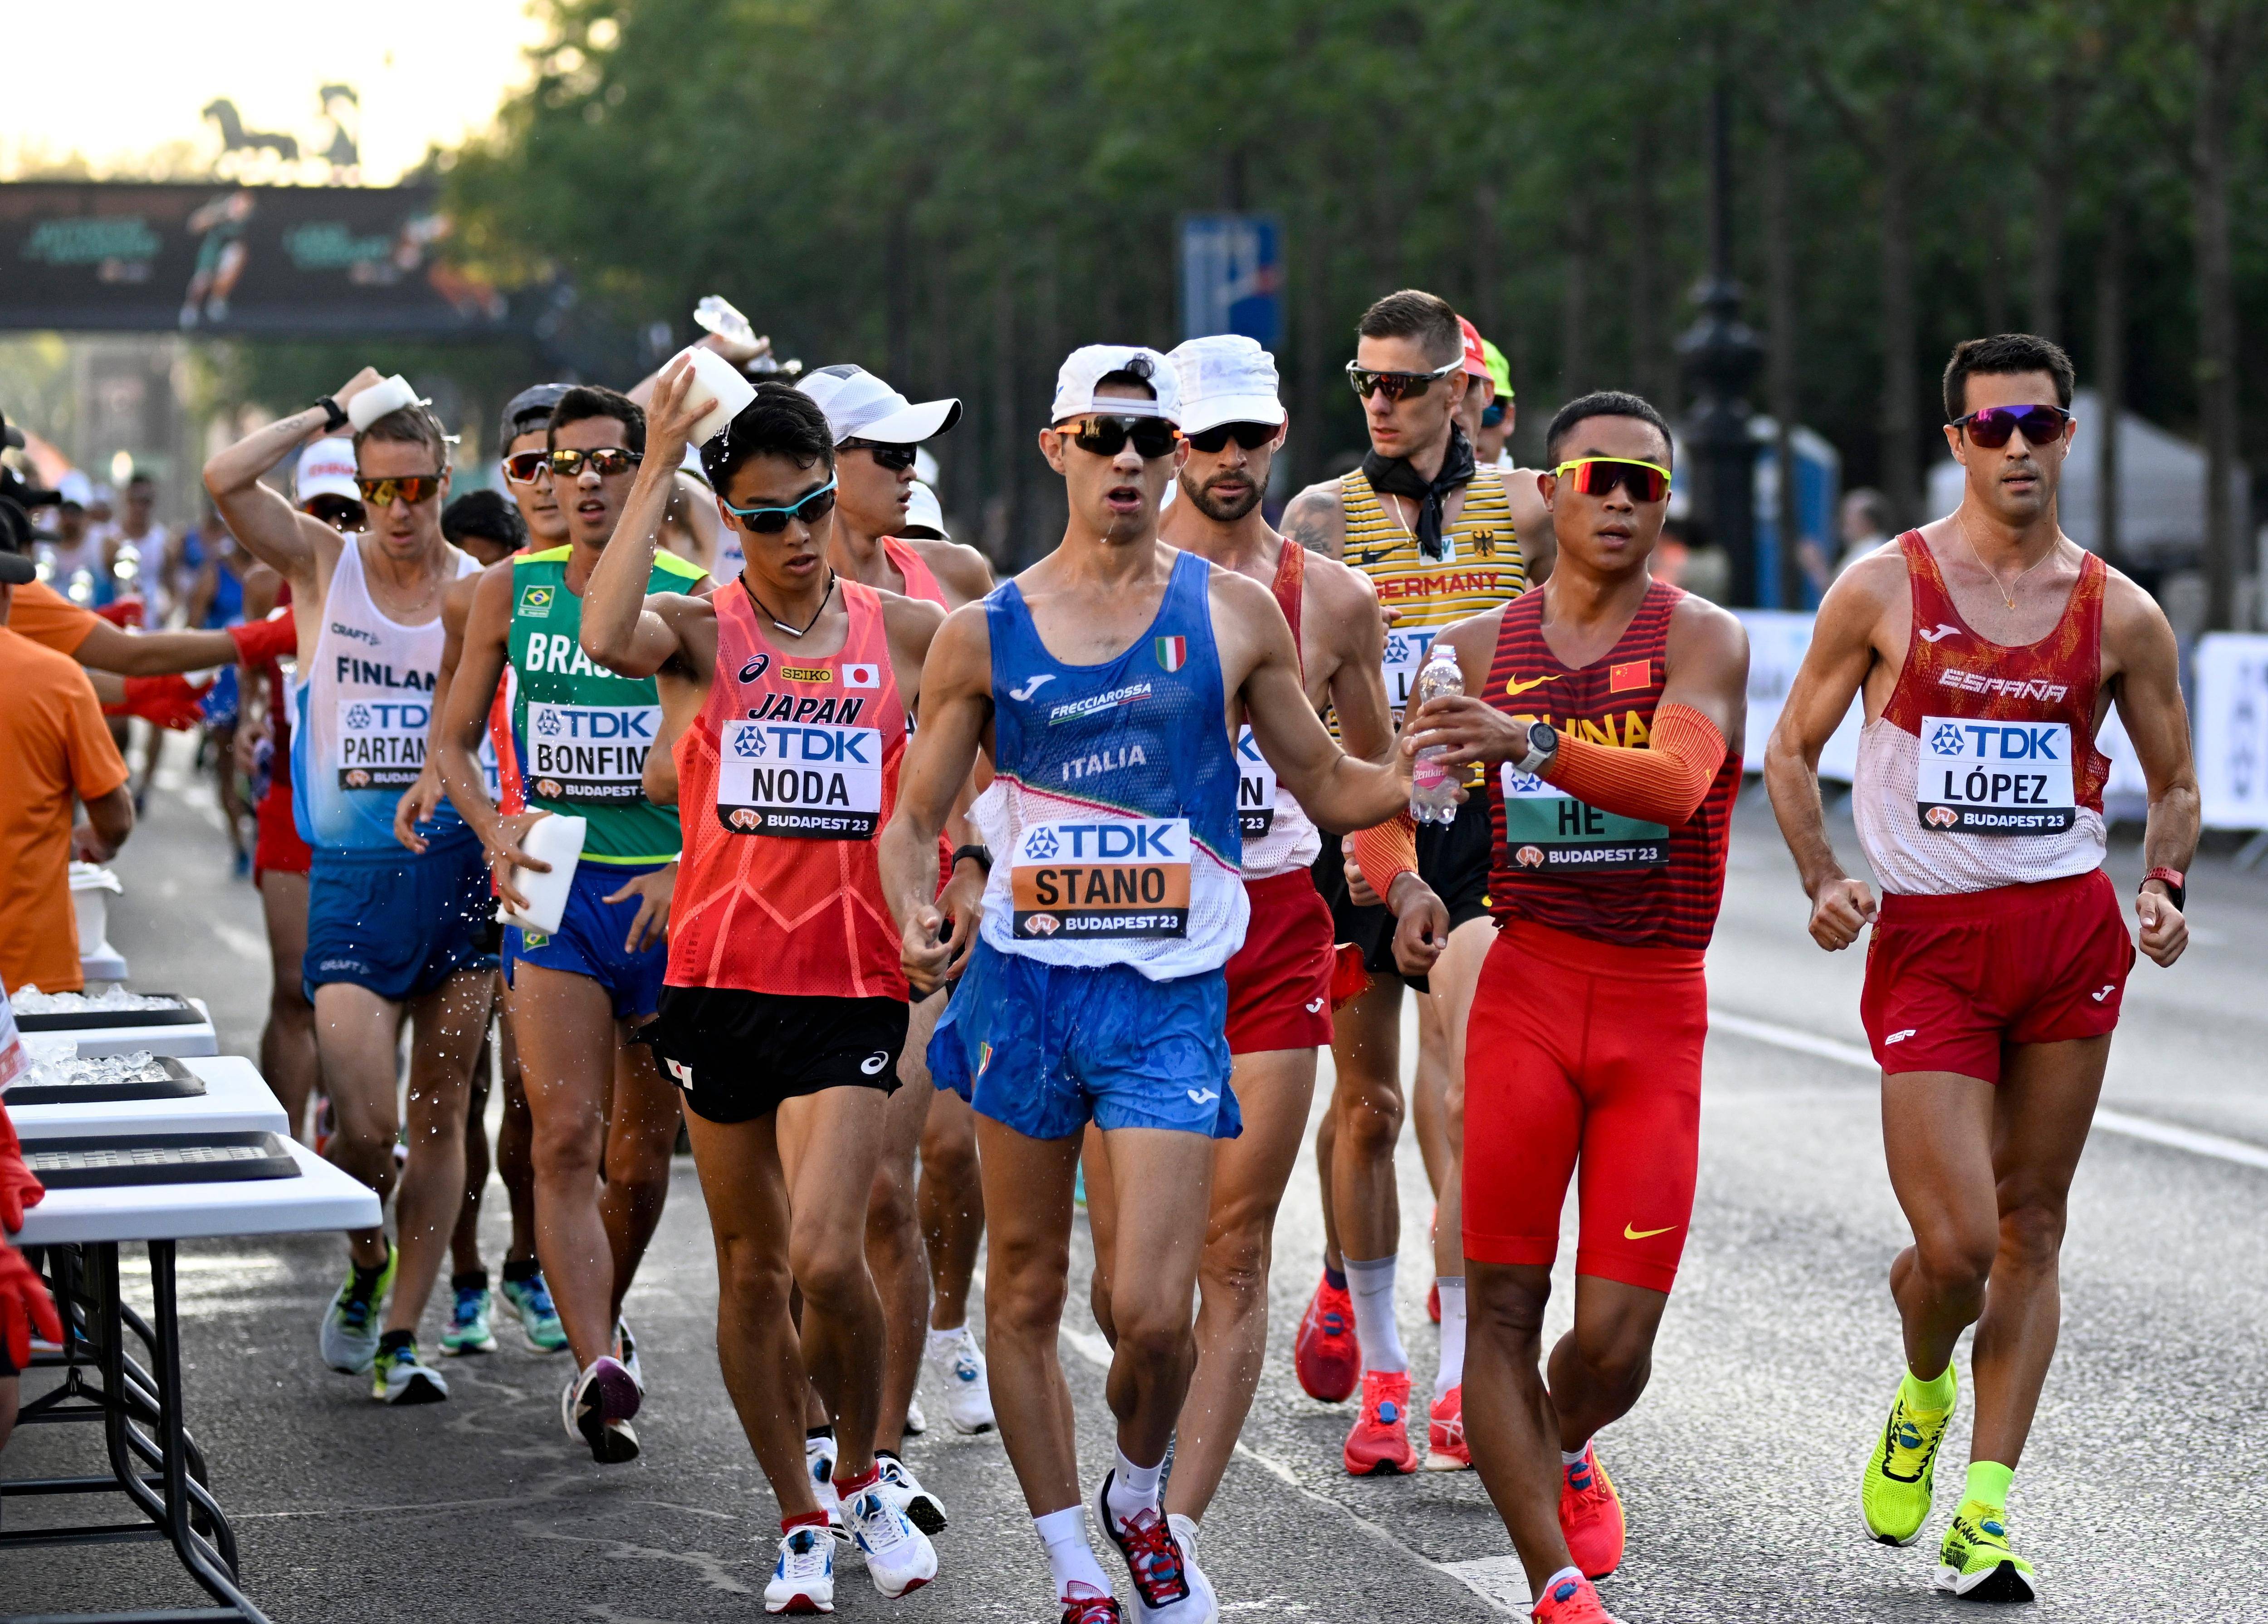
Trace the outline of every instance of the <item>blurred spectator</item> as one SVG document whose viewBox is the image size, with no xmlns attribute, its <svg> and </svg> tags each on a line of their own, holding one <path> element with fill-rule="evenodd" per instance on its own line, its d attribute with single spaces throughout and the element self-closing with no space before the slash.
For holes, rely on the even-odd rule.
<svg viewBox="0 0 2268 1624">
<path fill-rule="evenodd" d="M 483 490 L 469 492 L 451 501 L 444 510 L 440 524 L 446 539 L 476 558 L 484 567 L 499 562 L 519 550 L 527 542 L 527 530 L 516 506 L 497 491 Z"/>
<path fill-rule="evenodd" d="M 154 518 L 155 484 L 146 474 L 136 472 L 128 480 L 119 518 L 105 541 L 113 574 L 121 592 L 129 589 L 127 583 L 138 580 L 156 623 L 163 624 L 186 584 L 172 579 L 171 538 L 168 530 Z"/>
<path fill-rule="evenodd" d="M 135 823 L 125 765 L 105 726 L 99 704 L 87 675 L 72 660 L 5 628 L 15 590 L 36 579 L 33 563 L 19 550 L 0 551 L 0 689 L 9 698 L 0 708 L 0 781 L 9 787 L 0 798 L 0 988 L 36 985 L 47 992 L 77 990 L 84 986 L 68 866 L 74 857 L 105 862 L 128 837 Z M 73 799 L 86 804 L 89 822 L 73 830 Z"/>
<path fill-rule="evenodd" d="M 1887 498 L 1879 490 L 1863 486 L 1846 493 L 1840 506 L 1838 519 L 1843 546 L 1833 572 L 1837 578 L 1856 560 L 1890 540 L 1892 517 Z"/>
</svg>

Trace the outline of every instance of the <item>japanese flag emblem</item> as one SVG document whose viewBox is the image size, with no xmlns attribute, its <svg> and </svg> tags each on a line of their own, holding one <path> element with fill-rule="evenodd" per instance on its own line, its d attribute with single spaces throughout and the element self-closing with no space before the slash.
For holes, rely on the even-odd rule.
<svg viewBox="0 0 2268 1624">
<path fill-rule="evenodd" d="M 843 684 L 847 689 L 877 689 L 880 684 L 880 668 L 877 663 L 845 663 L 841 668 Z"/>
</svg>

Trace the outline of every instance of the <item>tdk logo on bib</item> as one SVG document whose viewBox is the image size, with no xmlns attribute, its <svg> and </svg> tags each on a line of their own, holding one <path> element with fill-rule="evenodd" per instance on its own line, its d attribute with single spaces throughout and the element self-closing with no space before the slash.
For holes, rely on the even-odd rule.
<svg viewBox="0 0 2268 1624">
<path fill-rule="evenodd" d="M 1187 820 L 1145 820 L 1138 822 L 1085 823 L 1053 823 L 1038 825 L 1027 831 L 1019 855 L 1042 862 L 1063 855 L 1071 859 L 1103 861 L 1187 861 Z"/>
<path fill-rule="evenodd" d="M 1924 828 L 1945 833 L 2003 835 L 2058 833 L 2072 827 L 2076 818 L 2071 727 L 2063 722 L 1986 721 L 1958 718 L 1924 717 L 1918 734 L 1925 751 L 1917 773 L 1917 813 Z"/>
</svg>

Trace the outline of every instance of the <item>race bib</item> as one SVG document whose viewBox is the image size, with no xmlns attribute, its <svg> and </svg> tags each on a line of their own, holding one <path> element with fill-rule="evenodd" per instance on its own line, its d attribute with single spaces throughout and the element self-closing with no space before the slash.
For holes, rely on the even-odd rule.
<svg viewBox="0 0 2268 1624">
<path fill-rule="evenodd" d="M 1274 820 L 1278 790 L 1277 776 L 1260 751 L 1249 726 L 1241 729 L 1236 744 L 1239 771 L 1238 814 L 1241 835 L 1248 841 L 1268 834 Z"/>
<path fill-rule="evenodd" d="M 426 740 L 431 720 L 431 703 L 423 698 L 411 700 L 342 698 L 338 704 L 338 784 L 342 789 L 404 789 L 415 783 L 424 763 Z"/>
<path fill-rule="evenodd" d="M 1190 831 L 1188 819 L 1122 819 L 1048 823 L 1029 825 L 1016 838 L 1011 860 L 1012 930 L 1019 938 L 1130 939 L 1178 938 L 1186 935 L 1190 890 Z"/>
<path fill-rule="evenodd" d="M 1513 870 L 1563 876 L 1597 873 L 1623 873 L 1661 867 L 1668 860 L 1668 826 L 1623 816 L 1590 806 L 1537 776 L 1521 773 L 1507 762 L 1499 771 L 1505 812 L 1505 844 Z"/>
<path fill-rule="evenodd" d="M 587 804 L 625 806 L 643 800 L 642 774 L 645 758 L 659 733 L 662 714 L 659 706 L 600 706 L 531 702 L 526 711 L 527 781 L 534 794 L 546 800 Z"/>
<path fill-rule="evenodd" d="M 1917 776 L 1917 810 L 1923 828 L 1935 831 L 1988 835 L 2052 834 L 2071 829 L 2076 819 L 2071 728 L 2062 722 L 1993 721 L 1925 716 L 1919 730 L 1921 750 Z"/>
<path fill-rule="evenodd" d="M 725 722 L 720 737 L 717 805 L 719 821 L 733 832 L 819 839 L 870 839 L 880 820 L 883 748 L 879 729 L 754 720 Z"/>
<path fill-rule="evenodd" d="M 1394 727 L 1398 729 L 1439 628 L 1414 628 L 1406 630 L 1394 629 L 1388 631 L 1382 669 Z"/>
</svg>

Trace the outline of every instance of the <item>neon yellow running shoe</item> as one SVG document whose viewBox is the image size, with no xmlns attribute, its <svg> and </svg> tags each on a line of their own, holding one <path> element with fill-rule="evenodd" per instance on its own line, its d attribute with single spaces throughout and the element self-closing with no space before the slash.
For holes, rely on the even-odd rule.
<svg viewBox="0 0 2268 1624">
<path fill-rule="evenodd" d="M 1862 1510 L 1869 1536 L 1880 1543 L 1904 1546 L 1918 1539 L 1932 1511 L 1935 1457 L 1957 1406 L 1957 1397 L 1941 1412 L 1919 1410 L 1909 1405 L 1903 1379 L 1889 1408 L 1888 1421 L 1876 1442 L 1862 1481 Z"/>
<path fill-rule="evenodd" d="M 1936 1588 L 1966 1600 L 2007 1604 L 2030 1603 L 2037 1598 L 2035 1574 L 2029 1563 L 2012 1551 L 2007 1535 L 2004 1509 L 1972 1499 L 1962 1501 L 1943 1540 L 1935 1580 Z"/>
</svg>

